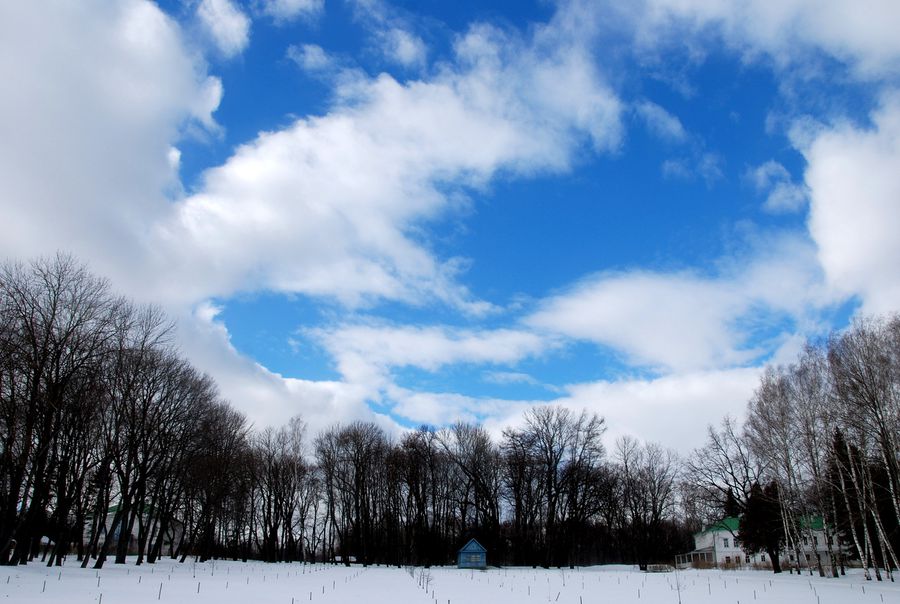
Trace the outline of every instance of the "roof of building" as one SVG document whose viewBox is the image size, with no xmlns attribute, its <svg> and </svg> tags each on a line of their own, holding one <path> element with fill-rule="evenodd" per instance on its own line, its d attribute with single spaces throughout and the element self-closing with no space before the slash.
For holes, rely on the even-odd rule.
<svg viewBox="0 0 900 604">
<path fill-rule="evenodd" d="M 808 516 L 806 517 L 801 517 L 799 521 L 801 528 L 805 529 L 818 530 L 824 530 L 824 520 L 822 516 Z"/>
<path fill-rule="evenodd" d="M 740 521 L 738 517 L 727 517 L 717 522 L 707 526 L 700 532 L 702 533 L 722 531 L 727 531 L 733 533 L 737 533 L 739 528 L 739 523 Z"/>
<path fill-rule="evenodd" d="M 475 539 L 473 538 L 464 546 L 458 551 L 461 553 L 486 553 L 487 550 Z"/>
<path fill-rule="evenodd" d="M 702 534 L 710 532 L 727 531 L 733 534 L 737 534 L 739 530 L 740 517 L 728 517 L 706 526 L 699 534 Z M 824 521 L 822 516 L 805 516 L 798 519 L 801 529 L 824 530 Z"/>
</svg>

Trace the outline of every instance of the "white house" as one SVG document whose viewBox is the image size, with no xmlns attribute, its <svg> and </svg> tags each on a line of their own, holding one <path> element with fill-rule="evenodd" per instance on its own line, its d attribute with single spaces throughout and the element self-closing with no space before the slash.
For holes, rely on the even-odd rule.
<svg viewBox="0 0 900 604">
<path fill-rule="evenodd" d="M 739 530 L 739 517 L 730 517 L 708 526 L 694 535 L 694 550 L 688 553 L 676 556 L 676 564 L 682 568 L 688 567 L 705 568 L 711 567 L 722 568 L 740 568 L 751 567 L 762 568 L 771 567 L 771 561 L 767 553 L 747 554 L 741 549 Z M 816 556 L 820 556 L 824 564 L 829 564 L 826 537 L 822 517 L 811 519 L 812 543 L 807 536 L 803 536 L 800 546 L 800 566 L 805 567 L 816 564 Z M 782 567 L 795 564 L 795 553 L 784 548 L 780 554 Z M 835 534 L 833 548 L 839 551 L 838 539 Z"/>
</svg>

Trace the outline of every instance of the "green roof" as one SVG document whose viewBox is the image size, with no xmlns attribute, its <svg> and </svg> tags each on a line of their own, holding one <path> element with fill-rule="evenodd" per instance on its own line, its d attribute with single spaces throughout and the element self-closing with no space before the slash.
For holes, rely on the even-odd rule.
<svg viewBox="0 0 900 604">
<path fill-rule="evenodd" d="M 733 533 L 737 533 L 739 528 L 739 517 L 727 517 L 704 528 L 701 532 L 704 533 L 724 530 Z"/>
<path fill-rule="evenodd" d="M 820 530 L 824 530 L 824 520 L 822 516 L 813 516 L 811 517 L 801 517 L 799 521 L 800 527 L 803 529 Z"/>
<path fill-rule="evenodd" d="M 728 517 L 705 527 L 700 533 L 705 533 L 719 531 L 728 531 L 734 534 L 738 534 L 740 521 L 739 517 Z M 808 517 L 801 517 L 799 520 L 800 527 L 805 530 L 807 529 L 816 530 L 824 530 L 824 521 L 822 516 L 812 516 Z"/>
</svg>

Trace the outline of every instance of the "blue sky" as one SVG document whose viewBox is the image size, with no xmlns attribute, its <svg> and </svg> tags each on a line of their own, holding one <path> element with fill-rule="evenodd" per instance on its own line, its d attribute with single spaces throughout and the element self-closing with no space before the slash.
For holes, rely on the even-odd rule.
<svg viewBox="0 0 900 604">
<path fill-rule="evenodd" d="M 19 259 L 70 250 L 135 300 L 162 305 L 177 320 L 180 347 L 256 425 L 276 424 L 300 413 L 313 432 L 334 422 L 367 418 L 395 431 L 414 425 L 478 420 L 497 433 L 536 403 L 594 410 L 608 419 L 610 441 L 625 433 L 684 451 L 701 444 L 706 424 L 741 413 L 766 362 L 790 363 L 806 339 L 845 327 L 855 315 L 895 312 L 900 291 L 900 196 L 900 9 L 892 2 L 722 0 L 471 2 L 348 0 L 110 0 L 83 4 L 17 3 L 0 8 L 0 76 L 10 84 L 0 103 L 0 203 L 8 225 L 0 254 Z"/>
</svg>

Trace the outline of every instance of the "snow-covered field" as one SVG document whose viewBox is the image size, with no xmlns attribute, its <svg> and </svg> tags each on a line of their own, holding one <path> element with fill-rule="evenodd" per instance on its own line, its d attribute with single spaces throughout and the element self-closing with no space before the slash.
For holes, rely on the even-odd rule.
<svg viewBox="0 0 900 604">
<path fill-rule="evenodd" d="M 594 567 L 574 570 L 496 569 L 481 572 L 458 570 L 454 568 L 408 569 L 373 567 L 219 562 L 202 564 L 163 562 L 139 567 L 109 564 L 100 572 L 73 565 L 49 569 L 37 563 L 22 567 L 0 567 L 0 595 L 9 602 L 72 603 L 128 603 L 157 602 L 201 604 L 227 603 L 276 604 L 319 602 L 326 604 L 351 603 L 402 604 L 500 604 L 557 602 L 561 604 L 629 603 L 655 604 L 680 602 L 685 603 L 801 604 L 900 603 L 900 583 L 865 581 L 860 573 L 836 580 L 792 575 L 777 576 L 763 571 L 681 571 L 677 573 L 645 574 L 627 567 Z"/>
</svg>

